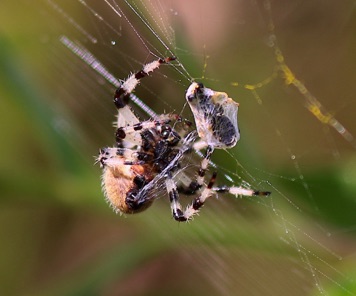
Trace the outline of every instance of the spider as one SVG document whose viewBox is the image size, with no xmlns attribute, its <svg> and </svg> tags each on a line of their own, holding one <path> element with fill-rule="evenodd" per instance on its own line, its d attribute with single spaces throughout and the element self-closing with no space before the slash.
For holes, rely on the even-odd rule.
<svg viewBox="0 0 356 296">
<path fill-rule="evenodd" d="M 234 147 L 240 137 L 237 120 L 238 104 L 228 97 L 227 93 L 214 91 L 199 83 L 193 82 L 189 87 L 186 93 L 186 99 L 194 116 L 196 130 L 192 129 L 192 123 L 175 114 L 163 114 L 146 121 L 140 121 L 128 105 L 133 92 L 141 80 L 163 64 L 173 61 L 174 57 L 163 59 L 159 59 L 144 65 L 142 69 L 128 77 L 115 92 L 114 103 L 119 111 L 115 136 L 116 147 L 106 147 L 101 149 L 96 161 L 103 168 L 102 181 L 102 187 L 107 200 L 116 212 L 130 214 L 141 212 L 151 206 L 155 199 L 159 196 L 158 191 L 161 185 L 165 185 L 170 201 L 172 214 L 174 219 L 179 222 L 191 220 L 213 193 L 228 193 L 233 195 L 254 196 L 268 196 L 270 192 L 258 191 L 236 186 L 213 186 L 218 173 L 214 172 L 205 186 L 205 174 L 208 168 L 210 159 L 214 149 L 224 149 Z M 183 182 L 176 177 L 179 172 L 186 154 L 192 151 L 206 149 L 197 174 L 189 183 Z M 188 206 L 183 210 L 179 200 L 179 193 L 187 195 L 196 195 Z M 187 178 L 183 172 L 182 179 Z"/>
</svg>

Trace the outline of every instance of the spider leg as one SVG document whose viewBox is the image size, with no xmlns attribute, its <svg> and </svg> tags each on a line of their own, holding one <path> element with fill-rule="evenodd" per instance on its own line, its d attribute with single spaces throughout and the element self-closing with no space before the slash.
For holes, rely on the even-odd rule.
<svg viewBox="0 0 356 296">
<path fill-rule="evenodd" d="M 199 168 L 197 180 L 198 185 L 202 186 L 204 183 L 204 179 L 206 171 L 208 167 L 211 156 L 214 150 L 214 148 L 208 144 L 205 155 L 201 163 L 200 170 Z"/>
<path fill-rule="evenodd" d="M 183 193 L 188 195 L 193 194 L 201 188 L 204 184 L 204 180 L 205 174 L 209 165 L 209 162 L 214 149 L 212 146 L 208 145 L 203 159 L 200 166 L 196 180 L 192 181 L 187 188 L 180 187 L 179 190 Z"/>
<path fill-rule="evenodd" d="M 187 206 L 183 213 L 182 208 L 179 202 L 179 194 L 175 183 L 170 174 L 167 178 L 165 182 L 171 204 L 171 208 L 174 219 L 179 222 L 183 222 L 191 220 L 193 216 L 197 214 L 202 206 L 205 204 L 206 199 L 210 197 L 213 191 L 212 190 L 213 184 L 215 183 L 216 175 L 218 175 L 214 172 L 211 178 L 207 187 L 202 191 L 201 195 L 195 198 L 190 205 Z"/>
<path fill-rule="evenodd" d="M 205 141 L 201 140 L 196 141 L 193 145 L 193 149 L 196 151 L 200 151 L 199 152 L 203 149 L 207 147 L 208 145 Z"/>
<path fill-rule="evenodd" d="M 121 143 L 128 136 L 138 133 L 138 132 L 143 130 L 147 130 L 158 127 L 163 123 L 157 120 L 148 120 L 146 121 L 140 122 L 131 126 L 119 127 L 118 127 L 116 131 L 115 136 L 117 143 Z M 134 144 L 138 145 L 141 145 L 140 141 L 139 142 Z"/>
<path fill-rule="evenodd" d="M 174 181 L 172 178 L 171 174 L 169 173 L 165 181 L 165 183 L 169 197 L 171 205 L 172 214 L 174 219 L 179 222 L 183 222 L 188 220 L 188 219 L 185 215 L 182 210 L 182 208 L 179 202 L 179 194 Z"/>
<path fill-rule="evenodd" d="M 118 127 L 115 134 L 116 140 L 119 146 L 128 136 L 130 142 L 136 145 L 141 145 L 142 140 L 134 135 L 140 131 L 149 130 L 154 129 L 161 133 L 163 138 L 175 137 L 180 140 L 180 136 L 168 125 L 171 121 L 182 122 L 186 125 L 188 125 L 187 121 L 186 121 L 176 114 L 164 114 L 159 116 L 153 120 L 142 121 L 132 125 L 122 126 L 124 127 Z M 172 134 L 175 133 L 175 135 Z"/>
<path fill-rule="evenodd" d="M 114 98 L 114 102 L 117 108 L 120 109 L 124 107 L 129 103 L 130 99 L 130 95 L 134 90 L 139 83 L 141 79 L 149 75 L 149 73 L 153 71 L 158 68 L 161 64 L 165 64 L 176 59 L 175 57 L 168 57 L 164 59 L 159 59 L 147 64 L 139 71 L 131 75 L 122 83 L 120 87 L 116 89 Z"/>
<path fill-rule="evenodd" d="M 217 193 L 228 193 L 237 196 L 268 196 L 272 193 L 267 191 L 262 191 L 250 189 L 242 188 L 244 187 L 231 186 L 231 187 L 224 185 L 220 186 L 211 188 L 213 189 L 211 190 Z"/>
<path fill-rule="evenodd" d="M 98 157 L 96 159 L 95 163 L 100 163 L 100 166 L 103 167 L 107 166 L 112 167 L 119 166 L 126 163 L 124 162 L 135 162 L 140 159 L 136 157 L 134 150 L 126 148 L 105 147 L 100 149 Z"/>
<path fill-rule="evenodd" d="M 174 219 L 179 222 L 183 222 L 187 221 L 192 218 L 192 216 L 198 212 L 198 211 L 194 209 L 193 204 L 187 207 L 185 211 L 183 212 L 181 204 L 179 202 L 179 194 L 175 183 L 173 179 L 171 173 L 168 173 L 165 183 L 169 197 L 171 205 L 172 214 Z"/>
</svg>

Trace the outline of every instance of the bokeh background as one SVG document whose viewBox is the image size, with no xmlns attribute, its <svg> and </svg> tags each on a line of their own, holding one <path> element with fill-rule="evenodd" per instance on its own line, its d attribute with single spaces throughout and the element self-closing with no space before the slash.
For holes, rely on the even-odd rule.
<svg viewBox="0 0 356 296">
<path fill-rule="evenodd" d="M 228 172 L 238 184 L 239 176 L 257 188 L 274 192 L 269 200 L 225 197 L 209 201 L 198 218 L 188 224 L 178 224 L 172 220 L 167 199 L 161 197 L 150 210 L 139 215 L 123 217 L 114 214 L 104 201 L 100 186 L 100 169 L 92 163 L 99 148 L 113 143 L 113 122 L 116 111 L 112 103 L 113 87 L 60 43 L 60 37 L 64 35 L 85 46 L 118 78 L 123 78 L 153 58 L 149 51 L 163 55 L 168 53 L 123 1 L 116 1 L 132 24 L 108 8 L 104 1 L 88 2 L 90 8 L 100 12 L 104 21 L 98 19 L 78 1 L 10 1 L 2 0 L 0 16 L 0 118 L 1 126 L 0 201 L 0 295 L 293 295 L 356 295 L 355 277 L 356 273 L 356 169 L 355 147 L 326 125 L 318 121 L 305 107 L 305 98 L 279 76 L 257 90 L 257 96 L 242 86 L 262 81 L 272 75 L 276 62 L 273 52 L 268 46 L 268 15 L 262 1 L 179 1 L 175 3 L 151 2 L 152 6 L 138 3 L 135 9 L 153 21 L 154 28 L 177 56 L 192 77 L 228 93 L 240 103 L 239 121 L 243 139 L 232 152 L 219 151 L 213 156 L 223 174 Z M 275 33 L 287 63 L 294 73 L 317 98 L 352 134 L 356 135 L 355 109 L 356 51 L 356 30 L 355 1 L 270 1 Z M 172 67 L 162 67 L 154 78 L 149 78 L 136 93 L 157 113 L 179 111 L 189 118 L 189 108 L 183 108 L 184 92 L 190 81 Z M 83 31 L 98 39 L 94 44 Z M 131 25 L 139 32 L 140 40 L 133 31 Z"/>
</svg>

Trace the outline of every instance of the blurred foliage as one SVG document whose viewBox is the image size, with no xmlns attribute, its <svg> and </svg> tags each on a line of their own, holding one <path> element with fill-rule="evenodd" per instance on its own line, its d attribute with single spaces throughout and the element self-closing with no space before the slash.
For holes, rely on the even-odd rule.
<svg viewBox="0 0 356 296">
<path fill-rule="evenodd" d="M 266 101 L 264 108 L 257 109 L 252 94 L 230 85 L 226 91 L 235 94 L 241 103 L 240 122 L 243 138 L 236 152 L 217 151 L 215 158 L 227 172 L 235 172 L 236 156 L 250 174 L 243 175 L 256 186 L 269 187 L 265 179 L 272 185 L 273 194 L 270 200 L 222 198 L 210 201 L 199 217 L 189 224 L 177 224 L 170 219 L 168 201 L 161 199 L 148 211 L 139 215 L 125 218 L 114 215 L 104 202 L 100 187 L 100 169 L 92 164 L 98 148 L 110 144 L 113 131 L 109 129 L 115 113 L 109 100 L 113 90 L 59 42 L 59 36 L 64 33 L 85 43 L 82 36 L 45 1 L 34 4 L 26 1 L 3 1 L 0 16 L 0 98 L 1 122 L 0 213 L 0 295 L 7 295 L 212 295 L 231 295 L 232 291 L 239 291 L 240 295 L 297 295 L 321 294 L 310 272 L 316 265 L 318 282 L 329 295 L 354 295 L 356 288 L 350 279 L 355 278 L 355 202 L 356 170 L 354 150 L 336 136 L 329 147 L 331 131 L 322 135 L 323 128 L 309 115 L 299 97 L 280 82 L 258 92 Z M 354 82 L 354 67 L 347 68 L 340 47 L 347 46 L 346 57 L 354 61 L 355 35 L 348 25 L 342 28 L 343 43 L 330 51 L 336 54 L 337 64 L 327 64 L 336 93 L 327 96 L 333 90 L 320 79 L 333 40 L 324 39 L 320 46 L 302 32 L 322 13 L 312 7 L 295 8 L 293 20 L 285 21 L 284 9 L 294 11 L 292 6 L 285 7 L 276 1 L 273 11 L 278 25 L 277 31 L 293 65 L 333 109 L 348 103 L 355 96 L 350 85 Z M 229 39 L 209 61 L 206 76 L 214 78 L 219 77 L 219 81 L 208 81 L 220 89 L 225 89 L 226 81 L 260 81 L 273 66 L 273 56 L 266 55 L 266 48 L 259 45 L 261 37 L 258 27 L 243 33 L 234 41 Z M 109 39 L 105 30 L 97 45 L 86 44 L 117 77 L 125 77 L 137 64 L 135 58 L 148 50 L 127 43 L 125 52 L 109 48 L 103 41 Z M 180 110 L 183 85 L 175 82 L 182 78 L 164 69 L 173 79 L 165 79 L 167 87 L 153 81 L 151 87 L 143 86 L 143 98 L 159 94 L 151 107 L 159 113 L 171 107 Z M 93 27 L 93 32 L 102 26 L 95 20 L 82 14 L 80 6 L 63 1 L 66 11 L 84 26 Z M 200 57 L 177 51 L 180 58 L 192 73 L 201 73 L 204 65 Z M 313 71 L 302 71 L 308 63 L 294 48 L 298 42 L 310 45 L 307 55 L 321 64 Z M 356 17 L 342 15 L 347 3 L 335 12 L 332 6 L 310 1 L 325 9 L 325 20 L 333 14 L 351 26 Z M 176 24 L 177 48 L 190 48 L 185 24 Z M 354 108 L 345 108 L 338 113 L 349 127 L 354 128 Z M 299 153 L 298 169 L 286 151 L 290 146 Z M 287 240 L 281 232 L 293 232 L 293 240 Z M 304 11 L 310 12 L 309 19 L 297 18 Z M 283 137 L 276 137 L 276 127 L 282 131 Z M 224 58 L 236 56 L 232 62 L 220 59 Z M 336 152 L 341 155 L 330 159 L 330 154 Z M 257 48 L 251 58 L 251 48 Z M 306 260 L 303 251 L 311 255 Z M 162 103 L 162 98 L 173 99 Z M 133 58 L 126 61 L 125 54 Z M 320 32 L 327 32 L 321 25 Z"/>
</svg>

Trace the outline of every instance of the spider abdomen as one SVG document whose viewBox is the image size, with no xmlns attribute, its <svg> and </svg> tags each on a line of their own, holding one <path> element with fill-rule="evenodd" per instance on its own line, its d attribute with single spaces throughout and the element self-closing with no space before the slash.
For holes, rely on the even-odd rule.
<svg viewBox="0 0 356 296">
<path fill-rule="evenodd" d="M 116 211 L 121 213 L 130 214 L 138 213 L 143 211 L 152 205 L 154 199 L 149 197 L 152 195 L 152 189 L 145 191 L 141 190 L 145 184 L 151 182 L 152 177 L 144 173 L 147 172 L 147 167 L 140 165 L 124 165 L 122 166 L 113 168 L 106 166 L 104 169 L 102 177 L 102 185 L 107 201 L 112 207 Z M 134 181 L 137 176 L 141 176 L 145 180 L 141 185 Z M 142 196 L 135 196 L 138 194 Z"/>
</svg>

